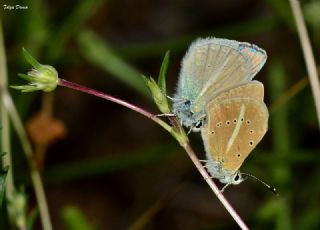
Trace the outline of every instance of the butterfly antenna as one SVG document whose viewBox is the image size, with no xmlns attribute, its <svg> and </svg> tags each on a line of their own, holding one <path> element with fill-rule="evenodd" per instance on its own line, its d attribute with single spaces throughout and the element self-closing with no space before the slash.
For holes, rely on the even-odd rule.
<svg viewBox="0 0 320 230">
<path fill-rule="evenodd" d="M 172 101 L 173 102 L 182 102 L 186 100 L 183 98 L 177 98 L 166 95 L 166 97 Z"/>
<path fill-rule="evenodd" d="M 187 136 L 189 136 L 190 132 L 191 134 L 192 128 L 191 126 L 187 133 Z"/>
<path fill-rule="evenodd" d="M 170 96 L 166 95 L 166 97 L 172 101 L 175 101 L 178 100 Z"/>
<path fill-rule="evenodd" d="M 252 178 L 261 183 L 270 191 L 276 195 L 278 196 L 279 195 L 275 187 L 273 187 L 268 184 L 255 176 L 252 175 L 247 173 L 241 173 L 241 175 L 244 175 L 248 177 Z"/>
</svg>

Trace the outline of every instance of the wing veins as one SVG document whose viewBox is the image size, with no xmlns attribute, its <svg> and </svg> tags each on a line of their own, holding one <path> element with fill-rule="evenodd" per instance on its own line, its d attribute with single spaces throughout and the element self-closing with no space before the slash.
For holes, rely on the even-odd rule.
<svg viewBox="0 0 320 230">
<path fill-rule="evenodd" d="M 225 60 L 221 65 L 219 69 L 218 68 L 212 77 L 211 75 L 211 80 L 210 80 L 206 83 L 204 88 L 201 91 L 197 97 L 198 98 L 200 98 L 204 93 L 205 95 L 205 93 L 215 79 L 216 76 L 221 73 L 221 72 L 228 61 L 229 61 L 230 57 L 229 58 L 228 56 L 232 50 L 231 48 L 226 55 L 225 53 L 225 57 L 228 57 L 226 58 L 225 59 Z M 221 47 L 219 48 L 219 52 L 220 54 Z M 218 56 L 217 54 L 216 56 Z"/>
</svg>

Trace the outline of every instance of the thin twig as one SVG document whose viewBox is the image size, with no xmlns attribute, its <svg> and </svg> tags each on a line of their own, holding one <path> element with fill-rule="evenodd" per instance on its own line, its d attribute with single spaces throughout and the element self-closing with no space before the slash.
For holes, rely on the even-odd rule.
<svg viewBox="0 0 320 230">
<path fill-rule="evenodd" d="M 45 158 L 46 156 L 47 150 L 49 146 L 48 143 L 43 143 L 35 142 L 34 145 L 34 154 L 37 161 L 38 170 L 42 173 Z M 54 96 L 54 92 L 50 92 L 52 93 L 44 93 L 42 96 L 42 104 L 40 113 L 43 115 L 44 115 L 49 118 L 52 118 L 53 114 L 53 108 Z"/>
<path fill-rule="evenodd" d="M 278 97 L 274 101 L 269 107 L 269 113 L 272 114 L 278 109 L 280 108 L 286 103 L 300 92 L 303 88 L 307 86 L 309 82 L 307 77 L 305 77 L 301 79 L 293 85 L 287 90 Z"/>
<path fill-rule="evenodd" d="M 293 13 L 295 19 L 302 48 L 307 68 L 309 79 L 311 86 L 314 99 L 318 118 L 319 128 L 320 126 L 320 85 L 317 72 L 317 69 L 310 41 L 305 24 L 300 4 L 298 0 L 289 0 Z"/>
<path fill-rule="evenodd" d="M 241 218 L 238 214 L 233 208 L 227 200 L 213 181 L 211 177 L 204 168 L 194 152 L 188 141 L 180 144 L 185 150 L 192 161 L 209 186 L 223 205 L 227 210 L 232 217 L 234 219 L 241 229 L 249 229 Z M 172 129 L 164 122 L 156 116 L 132 104 L 99 91 L 86 87 L 80 85 L 72 82 L 67 81 L 63 79 L 59 79 L 59 85 L 83 92 L 89 94 L 108 100 L 121 105 L 137 112 L 151 119 L 157 123 L 171 133 Z M 182 129 L 178 121 L 175 117 L 168 117 L 172 125 L 178 130 Z"/>
<path fill-rule="evenodd" d="M 6 152 L 6 155 L 2 157 L 3 161 L 2 163 L 4 167 L 9 167 L 6 182 L 6 189 L 7 195 L 12 195 L 14 188 L 14 183 L 12 163 L 12 157 L 10 143 L 10 126 L 8 113 L 3 105 L 3 101 L 0 99 L 0 113 L 1 121 L 0 119 L 1 133 L 1 140 L 0 144 L 1 148 L 0 150 Z M 3 32 L 1 17 L 0 18 L 0 98 L 4 97 L 3 96 L 3 91 L 7 86 L 7 76 L 6 57 Z"/>
<path fill-rule="evenodd" d="M 156 122 L 157 123 L 168 131 L 171 132 L 172 128 L 170 126 L 155 115 L 150 113 L 149 112 L 138 107 L 127 102 L 104 93 L 84 86 L 59 78 L 59 85 L 79 91 L 92 95 L 108 100 L 121 105 L 137 112 Z"/>
<path fill-rule="evenodd" d="M 11 97 L 8 92 L 4 89 L 2 94 L 3 96 L 3 101 L 8 112 L 9 112 L 12 122 L 17 133 L 21 143 L 29 165 L 31 172 L 31 178 L 35 192 L 36 197 L 39 208 L 40 217 L 42 224 L 43 230 L 52 230 L 52 226 L 50 218 L 49 211 L 44 190 L 40 174 L 37 168 L 36 162 L 34 158 L 31 145 L 27 137 L 23 124 L 21 120 L 14 104 Z"/>
<path fill-rule="evenodd" d="M 227 210 L 232 217 L 234 219 L 241 229 L 249 229 L 239 215 L 231 205 L 228 200 L 224 197 L 223 193 L 221 193 L 219 189 L 214 182 L 211 177 L 202 165 L 190 145 L 189 144 L 184 147 L 184 148 L 191 159 L 200 173 L 203 177 L 209 186 L 223 205 Z"/>
<path fill-rule="evenodd" d="M 11 132 L 10 131 L 10 127 L 9 116 L 4 104 L 3 99 L 3 92 L 5 88 L 7 88 L 8 75 L 7 70 L 6 56 L 3 32 L 1 17 L 0 18 L 0 129 L 1 135 L 0 133 L 1 138 L 0 143 L 0 154 L 6 153 L 0 160 L 0 169 L 3 167 L 8 168 L 8 172 L 5 185 L 6 197 L 9 200 L 13 195 L 15 189 L 14 184 L 14 180 L 12 160 L 12 155 L 10 141 Z M 9 205 L 8 207 L 9 219 L 14 218 L 12 214 L 11 216 Z"/>
</svg>

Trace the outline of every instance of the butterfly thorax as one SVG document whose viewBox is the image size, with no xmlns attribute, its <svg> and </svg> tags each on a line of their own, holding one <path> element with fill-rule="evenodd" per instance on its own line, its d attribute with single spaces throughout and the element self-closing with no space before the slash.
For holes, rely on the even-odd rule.
<svg viewBox="0 0 320 230">
<path fill-rule="evenodd" d="M 190 100 L 185 99 L 181 99 L 175 98 L 175 102 L 173 104 L 173 113 L 179 118 L 181 122 L 185 127 L 192 128 L 200 128 L 200 127 L 202 123 L 203 119 L 205 119 L 205 114 L 203 113 L 194 113 L 191 108 L 192 106 L 192 104 Z M 193 130 L 196 131 L 200 131 L 198 130 Z"/>
<path fill-rule="evenodd" d="M 230 171 L 224 168 L 223 166 L 223 162 L 213 160 L 207 153 L 207 159 L 208 159 L 205 166 L 212 177 L 217 179 L 222 183 L 227 184 L 231 184 L 235 185 L 240 184 L 243 180 L 243 179 L 239 170 L 235 171 Z"/>
</svg>

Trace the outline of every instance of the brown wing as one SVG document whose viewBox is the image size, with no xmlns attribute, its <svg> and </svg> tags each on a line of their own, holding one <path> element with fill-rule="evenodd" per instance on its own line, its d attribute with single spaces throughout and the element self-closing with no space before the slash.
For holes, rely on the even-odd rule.
<svg viewBox="0 0 320 230">
<path fill-rule="evenodd" d="M 212 156 L 213 160 L 220 161 L 225 169 L 234 172 L 238 170 L 245 159 L 259 142 L 267 131 L 268 111 L 264 103 L 260 101 L 249 98 L 238 97 L 219 101 L 215 100 L 216 103 L 210 103 L 207 108 L 207 123 L 203 126 L 202 134 L 206 149 L 210 154 Z"/>
<path fill-rule="evenodd" d="M 264 97 L 264 87 L 262 83 L 258 81 L 250 81 L 250 82 L 237 86 L 239 87 L 232 88 L 223 92 L 220 94 L 210 102 L 208 103 L 207 108 L 214 104 L 219 103 L 218 101 L 222 101 L 226 99 L 233 98 L 241 97 L 242 98 L 250 98 L 254 99 L 258 101 L 263 101 Z"/>
</svg>

